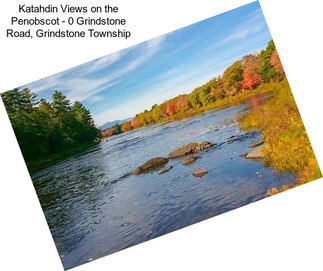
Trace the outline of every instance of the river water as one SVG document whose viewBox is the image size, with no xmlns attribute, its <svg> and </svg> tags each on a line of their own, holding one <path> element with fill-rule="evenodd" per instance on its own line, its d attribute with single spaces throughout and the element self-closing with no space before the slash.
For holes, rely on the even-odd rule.
<svg viewBox="0 0 323 271">
<path fill-rule="evenodd" d="M 217 112 L 213 111 L 200 116 L 166 124 L 159 124 L 115 136 L 77 156 L 34 174 L 32 178 L 52 234 L 65 269 L 73 267 L 189 225 L 266 197 L 266 193 L 268 189 L 295 181 L 296 176 L 289 174 L 281 174 L 266 166 L 261 162 L 247 160 L 238 156 L 250 150 L 249 144 L 262 139 L 260 133 L 256 131 L 246 133 L 239 129 L 235 116 L 246 107 L 242 105 Z M 201 142 L 205 140 L 218 144 L 215 146 L 197 155 L 201 158 L 188 166 L 183 166 L 181 158 L 169 161 L 166 166 L 174 165 L 173 169 L 162 175 L 158 175 L 158 171 L 138 176 L 130 174 L 132 170 L 152 157 L 161 156 L 166 157 L 175 148 L 191 142 Z M 193 177 L 192 172 L 197 167 L 205 168 L 210 172 L 201 178 Z M 226 143 L 234 135 L 239 135 L 231 144 Z"/>
</svg>

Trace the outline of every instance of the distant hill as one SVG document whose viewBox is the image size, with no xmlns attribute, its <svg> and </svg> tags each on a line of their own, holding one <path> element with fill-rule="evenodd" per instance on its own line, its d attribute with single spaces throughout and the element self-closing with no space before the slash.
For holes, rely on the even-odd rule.
<svg viewBox="0 0 323 271">
<path fill-rule="evenodd" d="M 97 128 L 101 129 L 99 130 L 104 130 L 113 126 L 117 124 L 121 124 L 120 125 L 127 121 L 132 120 L 132 118 L 126 118 L 128 119 L 121 120 L 117 120 L 109 122 L 107 122 Z"/>
</svg>

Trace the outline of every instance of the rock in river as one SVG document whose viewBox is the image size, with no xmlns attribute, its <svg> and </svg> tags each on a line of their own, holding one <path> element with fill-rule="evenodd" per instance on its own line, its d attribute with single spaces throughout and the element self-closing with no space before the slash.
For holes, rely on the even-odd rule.
<svg viewBox="0 0 323 271">
<path fill-rule="evenodd" d="M 264 142 L 263 140 L 255 142 L 253 144 L 249 145 L 249 148 L 253 148 L 261 145 L 265 143 Z"/>
<path fill-rule="evenodd" d="M 262 154 L 263 146 L 260 146 L 256 148 L 250 152 L 245 156 L 247 159 L 256 160 L 261 160 L 263 157 L 263 152 Z"/>
<path fill-rule="evenodd" d="M 201 177 L 207 174 L 209 172 L 205 169 L 201 168 L 196 168 L 193 172 L 192 174 L 196 177 Z"/>
<path fill-rule="evenodd" d="M 174 166 L 172 165 L 164 169 L 159 172 L 159 175 L 163 174 L 171 170 Z"/>
<path fill-rule="evenodd" d="M 142 174 L 159 169 L 165 165 L 169 160 L 168 158 L 160 157 L 156 157 L 149 160 L 145 163 L 136 168 L 132 173 L 135 175 L 139 175 Z"/>
<path fill-rule="evenodd" d="M 169 158 L 175 158 L 195 153 L 199 151 L 199 144 L 197 143 L 189 143 L 189 144 L 182 146 L 176 149 L 169 154 Z"/>
<path fill-rule="evenodd" d="M 213 146 L 214 144 L 211 143 L 207 141 L 203 141 L 199 146 L 199 149 L 202 150 L 207 149 Z"/>
<path fill-rule="evenodd" d="M 249 153 L 250 152 L 246 152 L 239 155 L 241 157 L 246 157 Z"/>
<path fill-rule="evenodd" d="M 185 158 L 182 163 L 182 165 L 186 166 L 187 165 L 191 164 L 192 163 L 198 159 L 198 157 L 192 156 L 191 157 Z"/>
<path fill-rule="evenodd" d="M 185 155 L 197 153 L 201 151 L 209 148 L 215 145 L 207 141 L 203 141 L 201 144 L 195 143 L 190 143 L 186 145 L 184 145 L 176 149 L 169 154 L 169 158 L 175 158 L 185 156 Z"/>
</svg>

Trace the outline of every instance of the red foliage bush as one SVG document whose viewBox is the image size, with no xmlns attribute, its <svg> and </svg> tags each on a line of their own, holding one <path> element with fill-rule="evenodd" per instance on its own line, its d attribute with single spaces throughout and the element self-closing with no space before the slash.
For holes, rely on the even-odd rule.
<svg viewBox="0 0 323 271">
<path fill-rule="evenodd" d="M 175 104 L 174 106 L 173 102 L 170 102 L 167 104 L 166 111 L 168 115 L 172 115 L 175 111 Z"/>
</svg>

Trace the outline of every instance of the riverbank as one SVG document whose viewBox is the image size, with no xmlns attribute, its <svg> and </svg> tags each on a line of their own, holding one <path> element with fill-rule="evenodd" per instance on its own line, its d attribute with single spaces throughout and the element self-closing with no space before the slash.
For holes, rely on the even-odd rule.
<svg viewBox="0 0 323 271">
<path fill-rule="evenodd" d="M 273 188 L 267 191 L 268 195 L 272 195 L 314 180 L 322 177 L 321 171 L 317 162 L 307 134 L 289 85 L 285 78 L 282 82 L 271 84 L 271 90 L 275 95 L 267 100 L 262 107 L 256 108 L 245 113 L 239 120 L 241 128 L 246 131 L 253 130 L 260 130 L 264 141 L 263 155 L 265 164 L 272 167 L 279 172 L 287 172 L 298 175 L 296 182 L 292 184 Z"/>
<path fill-rule="evenodd" d="M 55 155 L 48 156 L 48 158 L 30 162 L 26 161 L 27 167 L 29 171 L 30 174 L 36 173 L 36 172 L 51 166 L 57 163 L 65 160 L 83 152 L 89 148 L 99 144 L 100 141 L 96 141 L 94 142 L 84 143 L 68 149 L 68 150 L 54 154 Z"/>
<path fill-rule="evenodd" d="M 209 104 L 205 106 L 198 108 L 193 108 L 185 112 L 181 112 L 168 117 L 164 118 L 162 122 L 167 122 L 185 119 L 185 118 L 197 116 L 201 114 L 210 110 L 223 108 L 224 109 L 232 106 L 239 105 L 245 103 L 249 99 L 253 97 L 265 94 L 269 94 L 273 93 L 272 84 L 270 83 L 266 83 L 261 86 L 255 89 L 244 91 L 233 96 L 223 98 Z"/>
<path fill-rule="evenodd" d="M 255 89 L 250 90 L 242 92 L 234 96 L 227 97 L 216 101 L 198 109 L 193 109 L 188 111 L 173 115 L 164 119 L 161 123 L 166 124 L 175 121 L 180 120 L 191 117 L 198 116 L 210 110 L 223 108 L 224 109 L 228 107 L 241 104 L 245 102 L 249 99 L 256 96 L 273 92 L 272 91 L 271 84 L 263 84 L 263 85 Z M 65 151 L 50 156 L 46 159 L 42 159 L 38 161 L 34 161 L 30 162 L 26 161 L 27 166 L 29 170 L 30 174 L 32 174 L 45 168 L 53 165 L 58 162 L 65 160 L 84 151 L 89 148 L 101 142 L 103 142 L 113 137 L 114 136 L 108 137 L 102 137 L 97 141 L 78 145 Z M 138 127 L 137 129 L 144 128 L 142 127 Z"/>
</svg>

